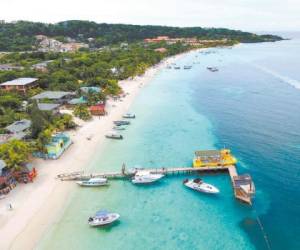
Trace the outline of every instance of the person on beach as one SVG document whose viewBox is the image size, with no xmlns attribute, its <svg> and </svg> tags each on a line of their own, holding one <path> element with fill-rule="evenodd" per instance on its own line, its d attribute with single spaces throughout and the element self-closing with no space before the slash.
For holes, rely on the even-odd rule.
<svg viewBox="0 0 300 250">
<path fill-rule="evenodd" d="M 13 210 L 12 204 L 10 203 L 9 202 L 8 208 L 9 210 Z"/>
</svg>

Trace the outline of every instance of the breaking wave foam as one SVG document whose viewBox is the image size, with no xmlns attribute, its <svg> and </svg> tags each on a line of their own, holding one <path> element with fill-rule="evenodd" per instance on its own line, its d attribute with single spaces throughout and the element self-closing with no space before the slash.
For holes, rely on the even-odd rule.
<svg viewBox="0 0 300 250">
<path fill-rule="evenodd" d="M 264 72 L 265 72 L 273 76 L 290 85 L 294 87 L 295 88 L 300 90 L 300 81 L 296 80 L 286 76 L 280 74 L 272 70 L 271 70 L 259 65 L 255 65 L 255 67 L 256 67 Z"/>
</svg>

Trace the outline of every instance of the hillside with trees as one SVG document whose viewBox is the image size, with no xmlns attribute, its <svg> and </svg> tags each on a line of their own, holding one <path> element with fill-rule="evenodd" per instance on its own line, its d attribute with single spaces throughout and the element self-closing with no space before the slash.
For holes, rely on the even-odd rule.
<svg viewBox="0 0 300 250">
<path fill-rule="evenodd" d="M 264 42 L 281 40 L 282 38 L 278 36 L 268 35 L 257 35 L 252 33 L 222 28 L 212 28 L 190 27 L 182 28 L 176 27 L 141 25 L 113 24 L 98 23 L 86 21 L 66 21 L 54 24 L 50 24 L 35 22 L 20 21 L 12 23 L 0 23 L 0 51 L 19 51 L 32 50 L 36 44 L 35 35 L 45 35 L 51 37 L 57 37 L 58 40 L 64 40 L 65 36 L 75 39 L 80 42 L 85 42 L 89 41 L 91 47 L 99 48 L 106 45 L 115 44 L 123 42 L 127 42 L 131 43 L 140 41 L 144 39 L 159 36 L 168 36 L 172 38 L 179 37 L 196 37 L 200 39 L 221 39 L 226 38 L 230 40 L 247 43 L 256 42 Z"/>
</svg>

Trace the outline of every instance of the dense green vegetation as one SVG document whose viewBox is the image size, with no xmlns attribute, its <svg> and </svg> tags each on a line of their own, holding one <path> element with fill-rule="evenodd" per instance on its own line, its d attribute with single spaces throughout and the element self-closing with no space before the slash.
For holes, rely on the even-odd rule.
<svg viewBox="0 0 300 250">
<path fill-rule="evenodd" d="M 5 161 L 7 165 L 9 168 L 13 168 L 17 170 L 21 165 L 25 163 L 29 160 L 29 156 L 32 151 L 32 147 L 30 143 L 18 140 L 12 140 L 8 142 L 0 145 L 0 158 Z"/>
<path fill-rule="evenodd" d="M 91 119 L 91 115 L 86 105 L 78 105 L 74 108 L 74 112 L 73 112 L 76 117 L 78 117 L 83 120 L 86 121 Z"/>
<path fill-rule="evenodd" d="M 280 40 L 280 37 L 271 35 L 262 36 L 251 33 L 221 28 L 212 28 L 190 27 L 185 28 L 161 26 L 155 26 L 115 24 L 100 24 L 93 22 L 72 20 L 74 21 L 67 21 L 54 24 L 50 24 L 21 21 L 14 23 L 0 23 L 0 51 L 17 51 L 32 50 L 36 43 L 35 35 L 40 35 L 40 34 L 58 38 L 61 41 L 65 41 L 65 37 L 70 37 L 82 42 L 87 42 L 89 38 L 95 38 L 90 43 L 90 47 L 100 47 L 106 45 L 116 44 L 122 42 L 134 42 L 141 41 L 142 39 L 154 37 L 161 35 L 166 35 L 172 37 L 197 37 L 203 39 L 220 39 L 225 38 L 242 42 L 259 42 Z"/>
<path fill-rule="evenodd" d="M 177 54 L 190 48 L 177 44 L 168 46 L 168 53 L 164 54 L 153 51 L 152 47 L 145 48 L 137 44 L 133 44 L 127 49 L 114 48 L 102 51 L 90 52 L 62 53 L 58 54 L 52 53 L 43 53 L 39 52 L 31 53 L 14 53 L 8 54 L 0 58 L 0 63 L 18 63 L 26 68 L 21 71 L 0 71 L 0 82 L 10 80 L 19 77 L 36 77 L 40 79 L 39 84 L 42 89 L 69 91 L 77 90 L 81 86 L 99 86 L 108 94 L 116 94 L 120 90 L 116 81 L 143 74 L 147 68 L 159 62 L 164 56 Z M 40 72 L 32 70 L 30 66 L 35 63 L 50 59 L 55 60 L 49 64 L 47 72 Z"/>
</svg>

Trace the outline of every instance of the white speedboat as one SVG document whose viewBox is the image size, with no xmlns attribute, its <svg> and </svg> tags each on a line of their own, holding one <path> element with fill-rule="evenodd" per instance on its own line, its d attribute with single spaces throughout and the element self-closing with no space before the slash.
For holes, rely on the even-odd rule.
<svg viewBox="0 0 300 250">
<path fill-rule="evenodd" d="M 207 193 L 215 194 L 221 192 L 216 187 L 210 184 L 204 182 L 200 179 L 189 180 L 187 179 L 183 181 L 183 184 L 188 187 L 197 191 Z"/>
<path fill-rule="evenodd" d="M 116 213 L 110 213 L 106 211 L 103 210 L 96 212 L 95 216 L 91 217 L 88 219 L 88 223 L 89 225 L 94 227 L 98 226 L 102 226 L 107 225 L 112 223 L 120 218 L 120 215 Z"/>
<path fill-rule="evenodd" d="M 164 175 L 162 174 L 157 174 L 151 173 L 148 171 L 137 171 L 132 179 L 132 183 L 137 184 L 143 184 L 152 183 L 159 180 L 160 179 L 164 177 Z"/>
<path fill-rule="evenodd" d="M 123 136 L 113 131 L 112 131 L 105 135 L 107 137 L 105 138 L 114 139 L 119 139 L 119 140 L 123 139 Z"/>
<path fill-rule="evenodd" d="M 92 179 L 82 181 L 78 181 L 77 184 L 81 186 L 85 186 L 94 187 L 108 185 L 108 180 L 105 178 L 90 178 Z"/>
<path fill-rule="evenodd" d="M 130 118 L 128 119 L 134 119 L 136 117 L 135 114 L 127 113 L 128 114 L 124 114 L 123 117 L 124 118 L 128 118 L 126 119 Z"/>
</svg>

